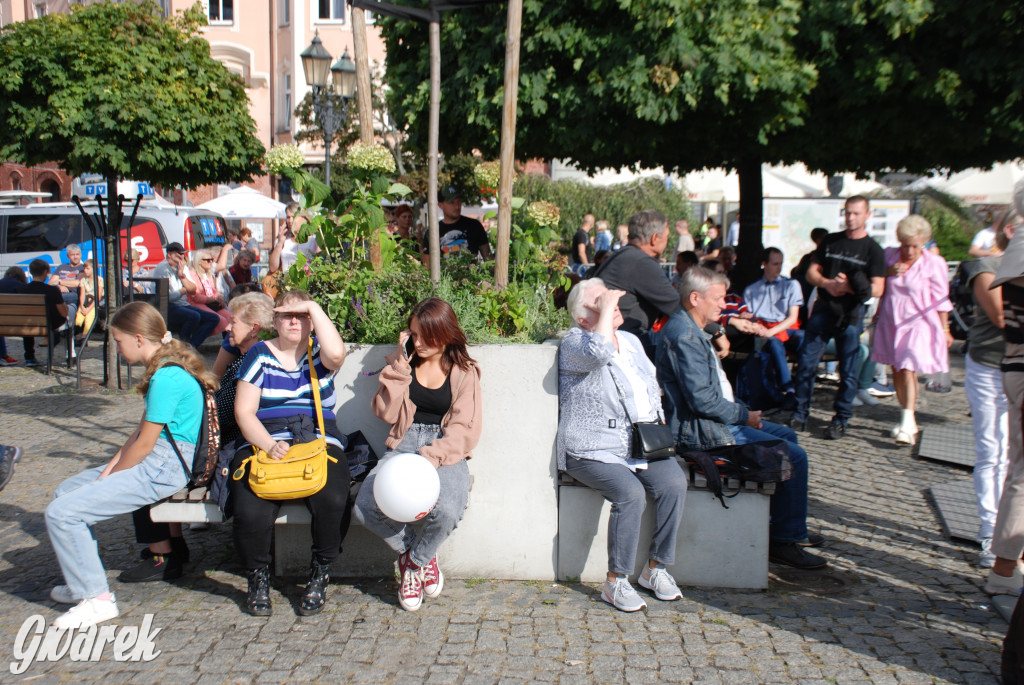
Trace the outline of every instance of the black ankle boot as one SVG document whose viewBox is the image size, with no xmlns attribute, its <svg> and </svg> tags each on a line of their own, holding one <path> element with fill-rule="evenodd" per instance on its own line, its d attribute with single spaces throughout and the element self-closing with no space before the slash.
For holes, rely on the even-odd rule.
<svg viewBox="0 0 1024 685">
<path fill-rule="evenodd" d="M 182 563 L 188 563 L 190 560 L 190 551 L 184 537 L 171 537 L 169 540 L 172 552 L 179 558 Z"/>
<path fill-rule="evenodd" d="M 315 615 L 321 611 L 326 601 L 326 591 L 329 580 L 329 574 L 330 564 L 321 564 L 315 559 L 311 561 L 310 576 L 298 610 L 300 615 L 307 616 Z"/>
<path fill-rule="evenodd" d="M 246 604 L 246 611 L 250 614 L 256 616 L 271 616 L 271 602 L 269 594 L 270 588 L 270 577 L 269 566 L 248 570 L 248 590 Z"/>
</svg>

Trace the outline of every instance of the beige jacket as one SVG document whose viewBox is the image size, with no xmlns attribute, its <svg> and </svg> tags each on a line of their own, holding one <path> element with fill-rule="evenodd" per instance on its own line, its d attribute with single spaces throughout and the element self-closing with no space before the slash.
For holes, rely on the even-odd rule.
<svg viewBox="0 0 1024 685">
<path fill-rule="evenodd" d="M 452 392 L 452 406 L 442 419 L 443 436 L 432 443 L 419 449 L 419 453 L 437 466 L 453 464 L 472 456 L 471 450 L 478 444 L 482 430 L 482 411 L 479 367 L 473 363 L 468 372 L 455 365 L 450 372 Z M 396 348 L 387 358 L 387 364 L 381 372 L 379 378 L 380 385 L 372 401 L 372 410 L 376 416 L 392 426 L 385 444 L 388 449 L 396 449 L 412 424 L 416 408 L 408 395 L 412 377 L 412 367 Z"/>
</svg>

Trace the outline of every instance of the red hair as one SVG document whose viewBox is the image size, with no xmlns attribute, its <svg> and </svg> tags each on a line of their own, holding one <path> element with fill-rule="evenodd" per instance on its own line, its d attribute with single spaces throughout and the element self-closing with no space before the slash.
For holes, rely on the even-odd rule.
<svg viewBox="0 0 1024 685">
<path fill-rule="evenodd" d="M 443 347 L 442 368 L 447 374 L 455 365 L 467 371 L 474 361 L 468 354 L 466 347 L 467 339 L 459 324 L 453 308 L 445 301 L 435 296 L 419 302 L 413 309 L 409 318 L 409 326 L 415 318 L 419 325 L 426 343 L 433 347 Z"/>
</svg>

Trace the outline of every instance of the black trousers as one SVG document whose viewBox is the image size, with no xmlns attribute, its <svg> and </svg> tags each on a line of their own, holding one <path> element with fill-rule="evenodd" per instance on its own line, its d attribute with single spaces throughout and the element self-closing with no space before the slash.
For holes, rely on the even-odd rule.
<svg viewBox="0 0 1024 685">
<path fill-rule="evenodd" d="M 169 540 L 171 536 L 170 533 L 169 524 L 165 522 L 158 523 L 151 521 L 150 510 L 151 505 L 146 505 L 133 512 L 133 522 L 135 531 L 136 541 L 142 544 L 149 544 Z"/>
<path fill-rule="evenodd" d="M 326 485 L 317 493 L 302 500 L 311 514 L 312 554 L 320 564 L 329 564 L 339 556 L 341 544 L 350 524 L 349 488 L 350 478 L 348 464 L 343 450 L 328 443 L 328 454 L 338 460 L 336 464 L 328 461 Z M 246 476 L 239 480 L 230 479 L 229 485 L 234 505 L 233 530 L 234 545 L 246 570 L 269 566 L 275 521 L 283 500 L 265 500 L 254 494 L 249 486 L 247 469 Z M 231 465 L 232 474 L 252 453 L 252 448 L 247 446 L 236 453 Z"/>
</svg>

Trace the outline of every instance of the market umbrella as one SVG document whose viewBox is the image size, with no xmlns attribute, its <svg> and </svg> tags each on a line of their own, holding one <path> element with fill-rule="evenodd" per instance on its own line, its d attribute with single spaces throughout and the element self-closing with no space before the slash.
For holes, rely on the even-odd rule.
<svg viewBox="0 0 1024 685">
<path fill-rule="evenodd" d="M 243 186 L 230 191 L 214 199 L 199 205 L 198 208 L 214 211 L 229 219 L 284 219 L 286 205 L 271 198 L 250 187 Z"/>
</svg>

